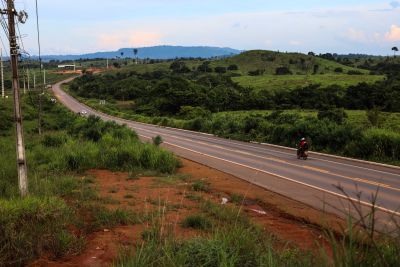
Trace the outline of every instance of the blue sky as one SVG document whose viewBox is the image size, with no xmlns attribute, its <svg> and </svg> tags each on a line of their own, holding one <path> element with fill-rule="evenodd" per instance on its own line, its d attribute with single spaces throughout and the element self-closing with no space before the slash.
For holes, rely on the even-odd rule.
<svg viewBox="0 0 400 267">
<path fill-rule="evenodd" d="M 67 1 L 57 0 L 38 0 L 39 5 L 42 49 L 44 54 L 76 54 L 90 52 L 114 50 L 123 47 L 136 47 L 158 45 L 207 45 L 229 47 L 240 49 L 263 49 L 305 52 L 311 51 L 318 52 L 389 54 L 392 46 L 400 46 L 400 0 L 336 0 L 332 1 L 324 0 L 183 0 L 71 0 Z M 16 0 L 17 9 L 26 9 L 30 15 L 28 22 L 20 27 L 25 47 L 30 54 L 37 54 L 35 14 L 35 0 Z"/>
</svg>

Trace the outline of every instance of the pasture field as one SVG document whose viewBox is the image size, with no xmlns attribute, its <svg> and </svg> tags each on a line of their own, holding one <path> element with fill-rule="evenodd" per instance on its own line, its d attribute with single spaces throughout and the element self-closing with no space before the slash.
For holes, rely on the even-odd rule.
<svg viewBox="0 0 400 267">
<path fill-rule="evenodd" d="M 315 75 L 279 75 L 245 76 L 233 77 L 232 80 L 245 87 L 251 87 L 260 90 L 265 89 L 273 91 L 286 90 L 291 90 L 300 87 L 304 87 L 313 84 L 319 84 L 323 87 L 327 87 L 333 85 L 338 85 L 343 87 L 347 87 L 352 85 L 356 85 L 360 83 L 374 83 L 378 81 L 383 80 L 386 76 L 378 75 L 359 75 L 337 74 L 319 74 Z"/>
</svg>

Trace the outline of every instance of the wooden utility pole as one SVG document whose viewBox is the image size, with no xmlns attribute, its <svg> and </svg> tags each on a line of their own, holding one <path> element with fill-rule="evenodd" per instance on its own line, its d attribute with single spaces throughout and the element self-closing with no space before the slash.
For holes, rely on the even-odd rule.
<svg viewBox="0 0 400 267">
<path fill-rule="evenodd" d="M 23 197 L 27 196 L 28 190 L 27 169 L 26 162 L 24 140 L 23 130 L 21 109 L 20 102 L 18 65 L 18 48 L 15 29 L 15 17 L 17 13 L 14 6 L 14 0 L 7 0 L 7 9 L 5 13 L 8 14 L 8 20 L 10 51 L 10 58 L 12 73 L 13 99 L 14 97 L 14 113 L 16 128 L 16 142 L 17 162 L 19 185 L 20 195 Z"/>
</svg>

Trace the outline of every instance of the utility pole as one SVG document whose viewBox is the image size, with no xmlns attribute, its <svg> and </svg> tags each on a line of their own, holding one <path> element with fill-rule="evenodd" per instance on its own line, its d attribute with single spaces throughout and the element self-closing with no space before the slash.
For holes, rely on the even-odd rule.
<svg viewBox="0 0 400 267">
<path fill-rule="evenodd" d="M 8 20 L 10 51 L 10 58 L 12 73 L 12 80 L 14 103 L 14 114 L 16 126 L 16 142 L 17 162 L 19 185 L 20 195 L 23 197 L 27 196 L 28 190 L 27 169 L 26 162 L 24 141 L 22 119 L 21 109 L 20 102 L 19 85 L 18 62 L 18 48 L 15 29 L 15 18 L 18 14 L 15 9 L 14 4 L 14 0 L 7 0 L 7 10 L 2 10 L 2 13 L 8 14 Z M 22 15 L 18 18 L 22 21 Z"/>
<path fill-rule="evenodd" d="M 0 69 L 1 67 L 1 82 L 2 94 L 2 98 L 5 98 L 5 94 L 4 79 L 3 60 L 2 53 L 2 49 L 0 49 L 0 59 L 1 63 L 0 64 L 1 64 Z"/>
</svg>

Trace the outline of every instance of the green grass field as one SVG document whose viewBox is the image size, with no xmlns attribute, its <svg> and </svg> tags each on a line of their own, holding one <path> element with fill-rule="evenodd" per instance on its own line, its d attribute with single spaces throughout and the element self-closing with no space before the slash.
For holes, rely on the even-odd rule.
<svg viewBox="0 0 400 267">
<path fill-rule="evenodd" d="M 247 87 L 251 87 L 257 89 L 266 89 L 274 91 L 276 90 L 289 89 L 289 90 L 314 84 L 320 84 L 323 88 L 332 85 L 338 85 L 344 87 L 352 85 L 356 85 L 363 82 L 369 83 L 373 83 L 378 81 L 384 79 L 384 76 L 374 75 L 358 75 L 336 74 L 319 74 L 317 75 L 273 75 L 251 76 L 246 76 L 234 77 L 233 80 L 238 83 L 242 86 Z"/>
</svg>

